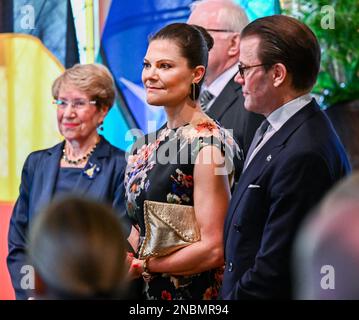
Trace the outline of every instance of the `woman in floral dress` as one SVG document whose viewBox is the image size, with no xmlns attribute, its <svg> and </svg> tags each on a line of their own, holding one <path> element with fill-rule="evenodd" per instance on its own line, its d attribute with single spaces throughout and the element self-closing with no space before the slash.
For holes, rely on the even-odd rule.
<svg viewBox="0 0 359 320">
<path fill-rule="evenodd" d="M 129 157 L 125 178 L 127 212 L 130 218 L 139 226 L 141 239 L 145 236 L 144 212 L 144 200 L 150 200 L 165 203 L 193 206 L 200 233 L 200 240 L 163 257 L 153 257 L 144 261 L 133 257 L 129 272 L 132 278 L 140 277 L 144 271 L 151 274 L 144 283 L 144 299 L 216 299 L 219 290 L 224 262 L 223 247 L 223 225 L 230 198 L 231 178 L 233 174 L 233 157 L 237 152 L 238 148 L 230 134 L 202 111 L 198 101 L 198 97 L 208 59 L 208 50 L 213 46 L 213 40 L 203 28 L 182 23 L 175 23 L 165 27 L 152 37 L 145 57 L 142 78 L 146 91 L 148 104 L 164 106 L 167 116 L 167 123 L 155 133 L 149 134 L 137 141 Z"/>
</svg>

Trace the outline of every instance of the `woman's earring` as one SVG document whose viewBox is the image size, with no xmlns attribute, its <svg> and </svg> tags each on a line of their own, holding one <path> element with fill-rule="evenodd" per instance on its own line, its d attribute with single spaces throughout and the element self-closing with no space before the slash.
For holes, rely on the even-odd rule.
<svg viewBox="0 0 359 320">
<path fill-rule="evenodd" d="M 103 131 L 104 130 L 103 125 L 103 121 L 101 121 L 97 126 L 97 128 L 101 131 Z"/>
<path fill-rule="evenodd" d="M 192 83 L 190 89 L 190 96 L 189 94 L 190 99 L 194 101 L 198 99 L 199 97 L 200 89 L 198 84 L 196 83 Z"/>
</svg>

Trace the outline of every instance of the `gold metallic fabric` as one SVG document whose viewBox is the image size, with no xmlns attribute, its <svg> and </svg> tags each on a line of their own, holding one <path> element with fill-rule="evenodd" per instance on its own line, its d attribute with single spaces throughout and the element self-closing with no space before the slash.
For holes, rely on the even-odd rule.
<svg viewBox="0 0 359 320">
<path fill-rule="evenodd" d="M 157 257 L 167 255 L 181 248 L 200 240 L 200 231 L 197 223 L 193 206 L 182 205 L 169 203 L 165 203 L 145 200 L 144 205 L 145 237 L 140 249 L 139 254 L 140 259 L 144 259 L 150 257 Z"/>
</svg>

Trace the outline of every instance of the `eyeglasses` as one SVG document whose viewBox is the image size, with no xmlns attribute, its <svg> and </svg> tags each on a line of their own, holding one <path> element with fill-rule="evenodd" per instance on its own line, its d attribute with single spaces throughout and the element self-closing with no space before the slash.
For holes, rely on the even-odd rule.
<svg viewBox="0 0 359 320">
<path fill-rule="evenodd" d="M 220 32 L 229 33 L 233 33 L 236 32 L 228 29 L 206 29 L 206 31 L 211 32 Z"/>
<path fill-rule="evenodd" d="M 97 102 L 93 100 L 79 99 L 72 100 L 68 100 L 54 99 L 53 102 L 53 104 L 57 106 L 58 109 L 63 110 L 64 110 L 70 105 L 76 110 L 81 110 L 86 108 L 87 106 L 92 105 L 96 105 Z"/>
<path fill-rule="evenodd" d="M 263 66 L 268 65 L 270 64 L 263 63 L 265 64 L 260 64 L 249 66 L 245 66 L 241 64 L 238 64 L 238 70 L 241 77 L 244 78 L 244 74 L 245 70 L 255 67 Z"/>
</svg>

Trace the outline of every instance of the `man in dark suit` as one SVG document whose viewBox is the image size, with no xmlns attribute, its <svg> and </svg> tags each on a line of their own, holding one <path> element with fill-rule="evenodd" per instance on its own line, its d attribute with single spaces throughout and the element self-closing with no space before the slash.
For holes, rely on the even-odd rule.
<svg viewBox="0 0 359 320">
<path fill-rule="evenodd" d="M 226 265 L 221 293 L 221 299 L 287 299 L 291 297 L 290 264 L 291 248 L 295 234 L 302 220 L 310 209 L 318 203 L 324 195 L 333 185 L 350 171 L 350 166 L 344 149 L 330 122 L 309 94 L 316 80 L 320 65 L 320 48 L 315 36 L 309 28 L 294 18 L 278 15 L 255 20 L 243 29 L 241 35 L 239 72 L 235 79 L 241 84 L 245 100 L 245 109 L 264 115 L 266 119 L 256 132 L 244 165 L 244 169 L 233 195 L 225 223 L 224 236 Z"/>
<path fill-rule="evenodd" d="M 203 110 L 212 118 L 219 121 L 224 128 L 233 130 L 233 136 L 245 156 L 257 128 L 263 119 L 261 115 L 249 112 L 243 106 L 244 101 L 241 89 L 241 85 L 234 81 L 234 77 L 238 70 L 240 33 L 246 24 L 248 24 L 248 19 L 243 9 L 229 0 L 206 0 L 193 4 L 192 11 L 187 23 L 198 25 L 204 27 L 211 35 L 214 39 L 214 45 L 209 54 L 209 59 L 203 88 L 200 99 Z"/>
</svg>

